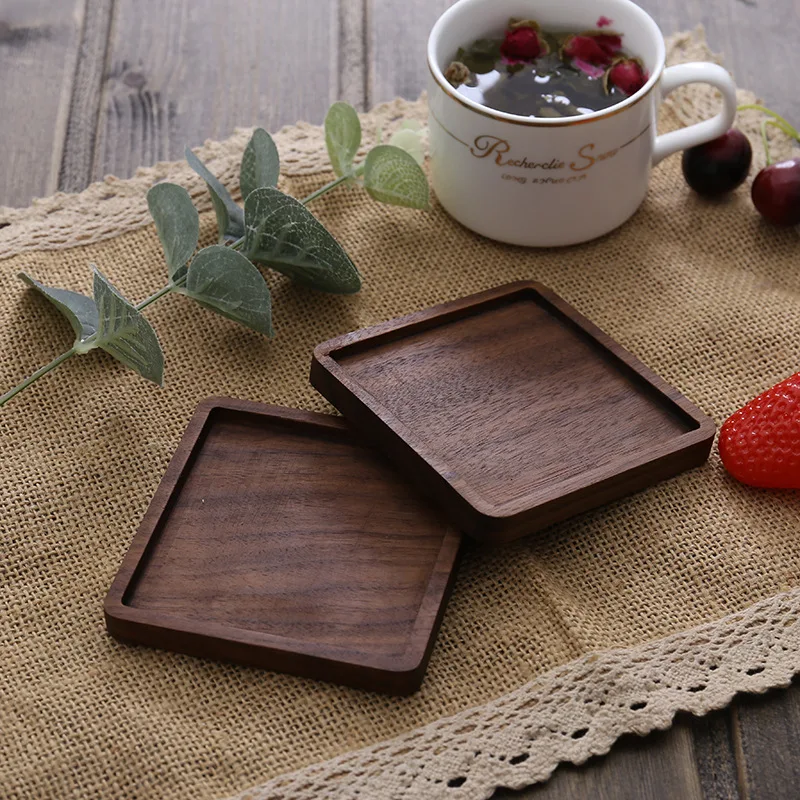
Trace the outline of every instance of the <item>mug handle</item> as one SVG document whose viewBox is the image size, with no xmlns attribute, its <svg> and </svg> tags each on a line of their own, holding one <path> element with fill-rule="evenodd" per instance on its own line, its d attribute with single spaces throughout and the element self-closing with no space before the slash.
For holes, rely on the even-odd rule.
<svg viewBox="0 0 800 800">
<path fill-rule="evenodd" d="M 723 109 L 715 117 L 657 137 L 654 146 L 652 162 L 654 166 L 667 156 L 709 141 L 726 133 L 732 126 L 737 109 L 736 87 L 728 71 L 716 64 L 700 62 L 675 65 L 664 70 L 661 82 L 662 98 L 681 85 L 692 83 L 707 83 L 719 89 L 722 95 Z"/>
</svg>

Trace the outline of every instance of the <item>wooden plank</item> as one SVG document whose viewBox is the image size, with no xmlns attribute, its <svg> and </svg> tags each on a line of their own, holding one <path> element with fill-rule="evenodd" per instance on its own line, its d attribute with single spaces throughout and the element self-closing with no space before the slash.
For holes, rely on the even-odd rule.
<svg viewBox="0 0 800 800">
<path fill-rule="evenodd" d="M 367 16 L 367 101 L 369 106 L 393 99 L 398 96 L 415 100 L 425 88 L 427 80 L 426 49 L 428 35 L 435 21 L 455 0 L 404 0 L 403 4 L 391 0 L 370 0 Z"/>
<path fill-rule="evenodd" d="M 131 175 L 138 166 L 182 157 L 185 144 L 195 146 L 207 138 L 221 139 L 231 134 L 235 127 L 258 125 L 273 130 L 301 119 L 319 123 L 339 92 L 340 3 L 321 3 L 316 0 L 192 0 L 117 0 L 112 29 L 92 173 L 96 180 L 108 172 L 124 178 Z"/>
<path fill-rule="evenodd" d="M 665 33 L 689 29 L 701 24 L 705 27 L 708 41 L 712 50 L 723 54 L 725 65 L 731 70 L 738 85 L 751 90 L 764 99 L 770 107 L 796 121 L 800 118 L 800 97 L 797 93 L 795 75 L 800 66 L 800 52 L 795 44 L 800 33 L 800 17 L 796 0 L 779 0 L 768 5 L 752 0 L 638 0 L 639 4 L 653 16 Z"/>
<path fill-rule="evenodd" d="M 368 0 L 339 0 L 340 7 L 339 26 L 339 91 L 336 99 L 347 102 L 360 110 L 366 110 L 367 89 L 366 50 L 366 19 Z"/>
<path fill-rule="evenodd" d="M 735 704 L 733 731 L 737 754 L 742 797 L 751 800 L 766 798 L 773 800 L 793 800 L 798 797 L 800 781 L 800 760 L 797 755 L 800 750 L 800 683 L 796 682 L 786 690 L 774 690 L 761 697 L 741 697 Z"/>
<path fill-rule="evenodd" d="M 0 107 L 2 114 L 3 151 L 0 163 L 0 205 L 25 206 L 33 197 L 49 195 L 56 190 L 84 13 L 84 0 L 5 0 L 0 6 Z"/>
<path fill-rule="evenodd" d="M 590 759 L 584 766 L 561 765 L 548 782 L 519 791 L 499 790 L 493 795 L 493 800 L 572 800 L 590 797 L 595 800 L 700 800 L 705 797 L 717 799 L 717 795 L 704 794 L 699 774 L 694 763 L 691 718 L 679 718 L 668 732 L 656 732 L 645 738 L 630 736 L 623 737 L 606 756 Z"/>
<path fill-rule="evenodd" d="M 91 180 L 97 125 L 113 10 L 113 0 L 94 0 L 87 5 L 80 44 L 80 53 L 72 93 L 66 137 L 60 168 L 58 187 L 61 191 L 73 192 L 82 190 Z"/>
<path fill-rule="evenodd" d="M 716 800 L 736 800 L 740 797 L 737 766 L 734 749 L 732 726 L 730 716 L 731 710 L 727 708 L 699 718 L 690 718 L 693 739 L 694 757 L 700 779 L 704 797 Z"/>
<path fill-rule="evenodd" d="M 771 106 L 795 121 L 800 121 L 800 98 L 795 89 L 795 75 L 800 68 L 800 50 L 796 46 L 800 33 L 800 15 L 795 0 L 782 0 L 774 5 L 785 8 L 783 12 L 771 5 L 768 12 L 763 4 L 749 0 L 639 0 L 639 4 L 652 15 L 666 34 L 704 24 L 711 48 L 724 54 L 726 63 L 741 86 L 749 88 L 764 98 Z M 413 99 L 425 88 L 427 77 L 425 51 L 428 34 L 434 22 L 453 0 L 406 0 L 401 4 L 388 0 L 371 0 L 368 16 L 368 101 L 371 105 L 400 96 Z"/>
</svg>

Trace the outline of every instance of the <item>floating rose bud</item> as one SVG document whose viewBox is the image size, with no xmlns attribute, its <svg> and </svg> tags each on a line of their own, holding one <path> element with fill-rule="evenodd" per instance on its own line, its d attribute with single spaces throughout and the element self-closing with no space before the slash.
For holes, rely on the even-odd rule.
<svg viewBox="0 0 800 800">
<path fill-rule="evenodd" d="M 506 31 L 500 50 L 503 57 L 511 63 L 531 61 L 542 55 L 546 55 L 549 51 L 548 45 L 540 35 L 537 23 L 527 20 L 522 23 L 511 23 L 516 26 Z"/>
<path fill-rule="evenodd" d="M 444 76 L 452 86 L 457 87 L 469 80 L 471 75 L 469 68 L 459 61 L 452 61 L 444 72 Z"/>
<path fill-rule="evenodd" d="M 604 77 L 604 87 L 607 93 L 610 91 L 611 87 L 615 87 L 627 95 L 635 94 L 646 84 L 649 78 L 649 74 L 645 69 L 640 59 L 620 57 L 614 60 Z"/>
</svg>

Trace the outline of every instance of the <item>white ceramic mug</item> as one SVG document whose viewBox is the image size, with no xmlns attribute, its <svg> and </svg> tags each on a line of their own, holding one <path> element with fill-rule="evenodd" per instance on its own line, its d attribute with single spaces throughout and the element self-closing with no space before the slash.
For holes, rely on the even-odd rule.
<svg viewBox="0 0 800 800">
<path fill-rule="evenodd" d="M 558 246 L 578 243 L 606 234 L 630 218 L 645 198 L 651 167 L 670 154 L 716 138 L 731 128 L 736 111 L 736 88 L 727 70 L 712 63 L 691 63 L 665 68 L 664 36 L 650 16 L 629 0 L 459 0 L 441 16 L 431 31 L 428 44 L 431 165 L 432 184 L 440 203 L 455 219 L 478 233 L 507 243 L 532 246 Z M 460 95 L 442 74 L 459 48 L 488 35 L 500 35 L 509 18 L 536 19 L 545 30 L 593 30 L 600 15 L 612 20 L 612 30 L 622 34 L 625 51 L 641 59 L 650 75 L 644 88 L 608 109 L 570 118 L 531 118 L 495 111 Z M 662 136 L 656 136 L 656 113 L 663 96 L 679 86 L 694 82 L 708 83 L 721 90 L 723 110 L 713 118 Z"/>
</svg>

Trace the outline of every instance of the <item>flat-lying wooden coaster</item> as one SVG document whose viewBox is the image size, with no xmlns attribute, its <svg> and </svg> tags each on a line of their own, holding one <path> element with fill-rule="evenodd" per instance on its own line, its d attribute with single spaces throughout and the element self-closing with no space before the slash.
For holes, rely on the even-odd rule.
<svg viewBox="0 0 800 800">
<path fill-rule="evenodd" d="M 225 399 L 203 402 L 193 417 L 146 514 L 105 601 L 106 625 L 116 638 L 189 654 L 239 662 L 392 694 L 413 693 L 421 684 L 454 574 L 460 534 L 388 464 L 382 454 L 363 444 L 338 417 Z"/>
<path fill-rule="evenodd" d="M 497 543 L 511 540 L 630 493 L 706 461 L 716 431 L 713 421 L 584 317 L 549 290 L 534 282 L 520 282 L 448 303 L 336 338 L 315 348 L 310 381 L 357 428 L 378 444 L 423 491 L 438 501 L 453 522 L 472 537 Z"/>
</svg>

